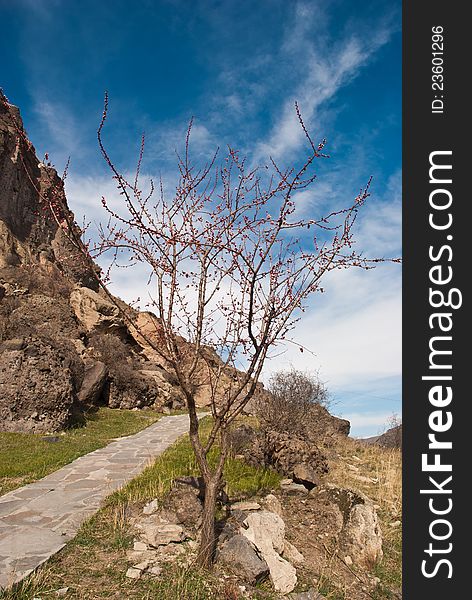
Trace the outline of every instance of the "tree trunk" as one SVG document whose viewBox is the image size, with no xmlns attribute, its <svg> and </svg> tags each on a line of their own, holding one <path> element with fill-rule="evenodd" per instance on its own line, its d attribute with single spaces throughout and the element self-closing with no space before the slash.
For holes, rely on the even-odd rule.
<svg viewBox="0 0 472 600">
<path fill-rule="evenodd" d="M 214 475 L 207 481 L 205 481 L 205 493 L 202 520 L 201 537 L 197 561 L 200 566 L 207 569 L 211 568 L 214 557 L 216 546 L 215 517 L 217 497 L 220 485 L 221 476 L 219 473 Z"/>
</svg>

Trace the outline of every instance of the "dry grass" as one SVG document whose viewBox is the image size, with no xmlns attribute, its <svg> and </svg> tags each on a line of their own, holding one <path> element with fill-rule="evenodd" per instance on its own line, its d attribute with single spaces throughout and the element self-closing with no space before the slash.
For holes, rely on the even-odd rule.
<svg viewBox="0 0 472 600">
<path fill-rule="evenodd" d="M 369 596 L 376 599 L 396 599 L 396 591 L 401 590 L 402 574 L 401 568 L 402 562 L 402 455 L 399 449 L 388 449 L 347 438 L 338 439 L 335 448 L 327 449 L 330 469 L 328 480 L 338 486 L 358 490 L 370 498 L 376 506 L 382 528 L 384 557 L 381 563 L 374 566 L 373 572 L 380 580 L 379 587 Z M 349 600 L 349 596 L 329 584 L 330 578 L 327 572 L 326 579 L 328 592 L 326 597 L 335 600 L 342 598 Z"/>
</svg>

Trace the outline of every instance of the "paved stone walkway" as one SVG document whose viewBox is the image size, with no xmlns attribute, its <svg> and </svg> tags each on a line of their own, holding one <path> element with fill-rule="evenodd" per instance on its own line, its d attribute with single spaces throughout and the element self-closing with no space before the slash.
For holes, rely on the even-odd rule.
<svg viewBox="0 0 472 600">
<path fill-rule="evenodd" d="M 7 587 L 21 580 L 63 547 L 77 532 L 81 524 L 98 510 L 104 498 L 141 472 L 156 457 L 188 430 L 188 415 L 162 417 L 157 423 L 136 434 L 116 441 L 103 448 L 81 457 L 68 465 L 38 481 L 12 491 L 0 497 L 0 587 Z"/>
</svg>

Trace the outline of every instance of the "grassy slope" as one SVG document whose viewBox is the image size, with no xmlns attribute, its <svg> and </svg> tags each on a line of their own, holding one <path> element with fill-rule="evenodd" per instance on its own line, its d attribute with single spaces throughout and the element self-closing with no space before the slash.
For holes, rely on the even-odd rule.
<svg viewBox="0 0 472 600">
<path fill-rule="evenodd" d="M 101 408 L 96 412 L 88 415 L 85 426 L 74 428 L 62 434 L 58 434 L 58 441 L 54 442 L 46 441 L 43 434 L 8 433 L 0 433 L 0 495 L 13 489 L 41 478 L 78 458 L 78 457 L 105 446 L 115 438 L 136 433 L 158 420 L 162 416 L 153 411 L 136 411 Z"/>
</svg>

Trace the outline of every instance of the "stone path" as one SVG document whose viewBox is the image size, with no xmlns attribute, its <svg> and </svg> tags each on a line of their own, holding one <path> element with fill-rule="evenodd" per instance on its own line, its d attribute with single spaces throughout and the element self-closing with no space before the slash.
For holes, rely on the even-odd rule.
<svg viewBox="0 0 472 600">
<path fill-rule="evenodd" d="M 38 481 L 12 491 L 0 497 L 0 587 L 7 587 L 21 580 L 63 547 L 77 532 L 81 524 L 98 510 L 104 498 L 141 472 L 156 457 L 188 430 L 188 415 L 162 417 L 157 423 L 136 434 L 116 441 L 103 448 L 81 457 L 68 465 Z"/>
</svg>

